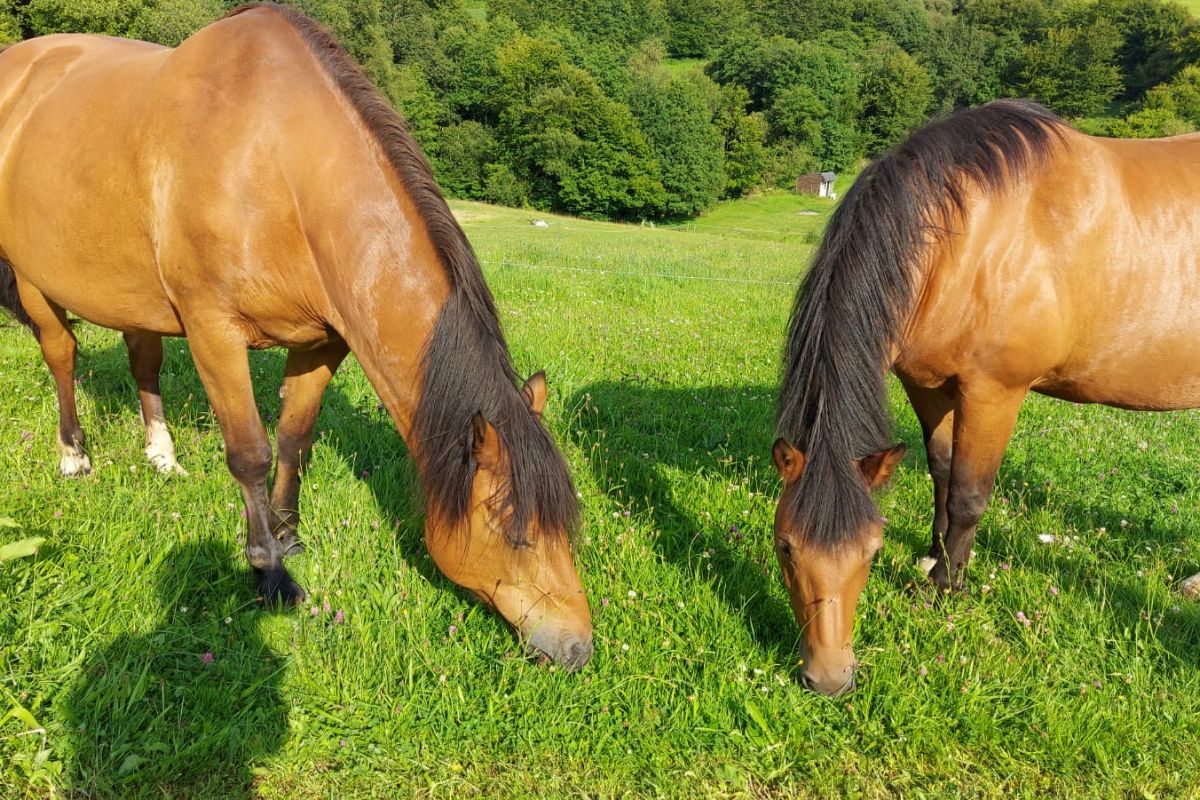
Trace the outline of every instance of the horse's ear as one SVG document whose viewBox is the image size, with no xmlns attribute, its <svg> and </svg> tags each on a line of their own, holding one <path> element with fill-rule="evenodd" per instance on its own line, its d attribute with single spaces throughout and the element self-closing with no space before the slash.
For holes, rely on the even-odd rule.
<svg viewBox="0 0 1200 800">
<path fill-rule="evenodd" d="M 898 444 L 862 458 L 857 462 L 859 470 L 868 488 L 873 489 L 885 483 L 892 475 L 907 451 L 906 445 Z"/>
<path fill-rule="evenodd" d="M 500 461 L 500 443 L 499 436 L 494 426 L 483 417 L 482 413 L 477 412 L 473 419 L 473 451 L 476 462 L 481 466 L 492 470 L 496 469 Z"/>
<path fill-rule="evenodd" d="M 544 411 L 547 394 L 547 387 L 545 371 L 538 371 L 527 380 L 521 390 L 521 394 L 534 417 L 540 420 Z"/>
<path fill-rule="evenodd" d="M 799 477 L 804 467 L 806 460 L 804 454 L 797 449 L 784 437 L 778 437 L 773 446 L 772 453 L 774 464 L 785 483 L 791 483 Z"/>
</svg>

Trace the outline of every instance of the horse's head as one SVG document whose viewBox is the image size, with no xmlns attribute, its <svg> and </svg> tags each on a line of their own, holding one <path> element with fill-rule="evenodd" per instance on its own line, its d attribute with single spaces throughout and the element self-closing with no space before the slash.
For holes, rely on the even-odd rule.
<svg viewBox="0 0 1200 800">
<path fill-rule="evenodd" d="M 853 624 L 857 602 L 866 583 L 871 561 L 882 545 L 883 520 L 875 513 L 871 521 L 850 532 L 835 545 L 815 541 L 795 522 L 794 513 L 801 478 L 807 458 L 784 438 L 779 438 L 773 446 L 773 460 L 785 484 L 775 515 L 775 549 L 796 619 L 803 633 L 801 648 L 802 668 L 801 679 L 805 686 L 822 694 L 834 696 L 854 688 L 856 663 L 852 647 Z M 906 450 L 905 445 L 898 445 L 857 460 L 855 470 L 867 492 L 883 483 L 890 477 Z M 808 498 L 807 502 L 820 502 L 820 498 Z"/>
<path fill-rule="evenodd" d="M 448 578 L 474 593 L 513 625 L 526 645 L 572 670 L 584 666 L 593 654 L 591 615 L 581 583 L 573 565 L 567 529 L 543 530 L 538 514 L 531 515 L 527 531 L 510 531 L 511 491 L 522 482 L 514 479 L 512 459 L 494 424 L 479 414 L 474 417 L 471 448 L 475 469 L 471 481 L 468 517 L 447 531 L 447 524 L 432 508 L 426 523 L 426 543 L 435 563 Z M 546 400 L 545 376 L 538 372 L 521 389 L 529 411 L 539 422 Z"/>
</svg>

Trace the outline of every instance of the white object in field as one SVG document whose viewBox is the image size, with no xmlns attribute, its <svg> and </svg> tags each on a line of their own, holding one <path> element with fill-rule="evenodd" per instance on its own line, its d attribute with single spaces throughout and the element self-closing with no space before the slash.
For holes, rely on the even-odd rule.
<svg viewBox="0 0 1200 800">
<path fill-rule="evenodd" d="M 550 227 L 549 223 L 545 220 L 541 219 L 534 219 L 531 224 L 535 227 L 544 228 Z"/>
<path fill-rule="evenodd" d="M 1188 597 L 1196 599 L 1200 599 L 1200 572 L 1180 582 L 1180 589 L 1181 593 Z"/>
</svg>

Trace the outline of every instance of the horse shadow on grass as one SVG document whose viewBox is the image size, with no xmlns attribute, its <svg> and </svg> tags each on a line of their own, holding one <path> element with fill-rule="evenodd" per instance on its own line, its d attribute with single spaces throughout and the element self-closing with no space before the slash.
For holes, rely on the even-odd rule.
<svg viewBox="0 0 1200 800">
<path fill-rule="evenodd" d="M 64 702 L 74 754 L 71 778 L 72 788 L 87 796 L 132 797 L 146 796 L 252 798 L 256 796 L 252 766 L 279 749 L 287 734 L 287 708 L 278 688 L 285 662 L 270 651 L 257 632 L 262 616 L 232 610 L 245 607 L 242 570 L 231 569 L 231 558 L 224 544 L 208 538 L 176 545 L 155 569 L 160 608 L 158 623 L 147 633 L 126 633 L 87 656 Z"/>
<path fill-rule="evenodd" d="M 359 398 L 351 397 L 335 378 L 325 392 L 314 432 L 314 450 L 331 447 L 355 479 L 363 481 L 372 493 L 384 517 L 385 531 L 392 531 L 409 563 L 427 580 L 443 588 L 458 588 L 443 577 L 424 556 L 423 526 L 424 504 L 415 467 L 397 430 L 372 391 Z M 161 380 L 164 414 L 177 446 L 180 464 L 186 469 L 195 462 L 191 444 L 197 440 L 198 427 L 220 430 L 195 370 L 185 339 L 165 338 Z M 136 386 L 130 374 L 125 346 L 118 341 L 104 350 L 81 353 L 79 371 L 84 374 L 84 391 L 100 412 L 127 419 L 131 430 L 141 433 Z M 280 349 L 249 352 L 256 406 L 273 442 L 281 406 L 280 392 L 287 353 Z M 309 543 L 318 533 L 305 509 L 305 499 L 311 496 L 306 488 L 301 495 L 300 541 Z M 228 476 L 229 502 L 241 502 L 236 482 Z M 340 376 L 353 367 L 351 356 L 338 371 Z"/>
<path fill-rule="evenodd" d="M 574 415 L 569 434 L 586 458 L 596 483 L 619 503 L 644 503 L 659 534 L 653 543 L 665 561 L 694 573 L 700 552 L 709 551 L 712 565 L 708 580 L 734 613 L 742 617 L 755 641 L 766 649 L 777 651 L 792 647 L 799 636 L 791 610 L 770 591 L 780 579 L 769 545 L 752 544 L 731 532 L 730 519 L 710 519 L 690 506 L 685 495 L 689 484 L 719 477 L 736 482 L 746 479 L 770 498 L 772 509 L 780 485 L 769 455 L 773 439 L 776 386 L 662 387 L 636 376 L 586 385 L 567 402 Z M 1022 514 L 1048 508 L 1076 531 L 1104 528 L 1120 550 L 1130 552 L 1146 543 L 1169 552 L 1178 547 L 1187 559 L 1186 530 L 1170 523 L 1169 517 L 1122 520 L 1120 513 L 1107 505 L 1085 502 L 1052 503 L 1042 487 L 1052 477 L 1050 467 L 1033 460 L 1015 460 L 1010 453 L 1002 466 L 993 500 L 1020 496 Z M 1065 592 L 1081 593 L 1108 611 L 1114 631 L 1143 625 L 1162 610 L 1145 586 L 1104 573 L 1105 560 L 1075 558 L 1067 549 L 1033 544 L 1028 564 Z M 1180 599 L 1180 611 L 1155 629 L 1159 641 L 1181 664 L 1199 661 L 1200 605 Z M 932 509 L 932 491 L 923 497 L 914 525 L 890 525 L 886 536 L 909 550 L 913 561 L 928 552 Z M 926 474 L 923 439 L 914 417 L 906 412 L 896 422 L 893 439 L 909 447 L 903 468 Z M 1153 492 L 1175 497 L 1187 489 L 1165 466 L 1153 460 L 1153 452 L 1139 454 L 1146 463 L 1140 465 Z M 994 515 L 981 528 L 975 549 L 1000 562 L 1009 559 L 1003 534 L 989 532 Z M 738 533 L 769 542 L 769 522 Z M 968 590 L 973 592 L 984 579 L 978 567 L 968 578 Z M 906 580 L 897 573 L 890 580 Z"/>
<path fill-rule="evenodd" d="M 772 440 L 775 387 L 764 386 L 663 387 L 633 375 L 619 380 L 595 382 L 582 388 L 567 401 L 567 414 L 575 416 L 568 433 L 585 457 L 597 485 L 619 503 L 644 504 L 657 533 L 652 542 L 664 560 L 688 574 L 701 574 L 736 616 L 742 618 L 752 638 L 766 651 L 787 653 L 796 645 L 799 635 L 790 607 L 771 591 L 781 581 L 770 546 L 760 546 L 773 535 L 731 510 L 719 519 L 689 506 L 686 494 L 697 483 L 739 492 L 756 491 L 769 496 L 778 490 L 778 479 L 769 457 Z"/>
<path fill-rule="evenodd" d="M 1154 597 L 1143 583 L 1115 576 L 1110 569 L 1109 555 L 1124 559 L 1144 548 L 1159 554 L 1169 554 L 1174 582 L 1200 569 L 1194 549 L 1188 550 L 1189 531 L 1174 513 L 1143 515 L 1120 511 L 1105 502 L 1055 499 L 1061 479 L 1050 463 L 1018 455 L 1020 437 L 1043 435 L 1023 430 L 1014 437 L 1002 462 L 987 514 L 982 522 L 973 548 L 978 553 L 967 576 L 966 590 L 970 595 L 989 579 L 977 556 L 986 553 L 990 560 L 1003 562 L 1020 555 L 1026 568 L 1042 573 L 1060 592 L 1082 596 L 1094 605 L 1106 608 L 1113 636 L 1123 630 L 1153 627 L 1153 635 L 1174 660 L 1164 667 L 1171 672 L 1200 662 L 1200 603 L 1180 597 L 1172 585 L 1169 605 L 1178 608 L 1165 615 L 1161 597 Z M 1142 474 L 1139 490 L 1161 501 L 1155 506 L 1166 509 L 1183 502 L 1190 491 L 1195 499 L 1197 485 L 1183 480 L 1156 456 L 1152 448 L 1123 460 Z M 1055 537 L 1053 544 L 1014 541 L 1015 553 L 1008 548 L 1002 520 L 996 513 L 1001 505 L 1008 505 L 1011 514 L 1030 515 L 1047 510 L 1068 532 L 1048 527 L 1046 532 Z M 914 526 L 888 526 L 887 537 L 901 540 L 917 558 L 928 552 L 933 506 L 931 483 Z M 926 475 L 928 470 L 920 429 L 912 415 L 905 412 L 895 423 L 896 438 L 910 447 L 904 466 Z M 1090 558 L 1086 550 L 1102 550 L 1106 553 Z M 1073 546 L 1063 546 L 1064 536 L 1072 536 Z M 1102 528 L 1105 542 L 1095 538 Z"/>
</svg>

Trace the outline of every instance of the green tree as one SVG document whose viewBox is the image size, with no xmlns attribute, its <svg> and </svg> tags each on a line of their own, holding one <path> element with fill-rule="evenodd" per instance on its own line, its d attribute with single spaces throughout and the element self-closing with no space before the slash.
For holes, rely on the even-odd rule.
<svg viewBox="0 0 1200 800">
<path fill-rule="evenodd" d="M 864 60 L 862 82 L 859 94 L 862 105 L 862 131 L 865 138 L 866 151 L 870 154 L 878 154 L 898 141 L 919 125 L 924 120 L 933 101 L 932 89 L 928 74 L 912 57 L 895 44 L 884 40 L 873 46 Z"/>
<path fill-rule="evenodd" d="M 128 36 L 136 19 L 143 8 L 142 0 L 30 0 L 20 11 L 23 22 L 34 36 L 63 32 L 99 33 L 112 36 Z"/>
<path fill-rule="evenodd" d="M 1120 72 L 1113 62 L 1122 38 L 1114 25 L 1104 20 L 1097 20 L 1088 25 L 1051 28 L 1041 42 L 1026 46 L 1019 76 L 1018 90 L 1023 94 L 1047 105 L 1061 114 L 1069 116 L 1086 116 L 1098 114 L 1121 90 Z"/>
<path fill-rule="evenodd" d="M 591 0 L 585 3 L 578 0 L 488 0 L 488 17 L 509 16 L 527 33 L 539 33 L 544 26 L 568 27 L 595 41 L 606 41 L 629 47 L 650 38 L 663 38 L 668 27 L 667 14 L 663 0 Z"/>
<path fill-rule="evenodd" d="M 764 184 L 778 188 L 793 188 L 798 175 L 819 170 L 821 166 L 820 160 L 804 145 L 791 140 L 784 140 L 775 143 L 769 148 L 767 161 L 764 173 Z"/>
<path fill-rule="evenodd" d="M 771 142 L 787 140 L 803 145 L 810 153 L 820 153 L 823 148 L 822 122 L 829 116 L 828 107 L 823 103 L 814 90 L 803 84 L 795 84 L 780 91 L 767 115 Z"/>
<path fill-rule="evenodd" d="M 715 51 L 733 31 L 744 28 L 750 23 L 744 0 L 668 0 L 669 31 L 666 43 L 671 55 L 678 57 L 704 57 Z"/>
<path fill-rule="evenodd" d="M 785 36 L 798 42 L 814 38 L 826 30 L 846 30 L 852 26 L 855 0 L 749 0 L 749 8 L 752 19 L 766 35 Z"/>
<path fill-rule="evenodd" d="M 439 186 L 454 196 L 471 199 L 485 199 L 488 179 L 488 165 L 497 161 L 497 145 L 495 136 L 491 130 L 479 122 L 467 120 L 442 129 L 438 137 L 436 146 L 432 151 L 432 161 Z"/>
<path fill-rule="evenodd" d="M 1004 95 L 1006 86 L 1014 79 L 1018 63 L 1023 54 L 1021 39 L 1016 33 L 998 34 L 986 27 L 974 25 L 961 17 L 941 19 L 933 25 L 928 45 L 919 58 L 930 77 L 933 109 L 944 112 L 957 108 L 978 105 Z"/>
<path fill-rule="evenodd" d="M 628 108 L 607 98 L 591 75 L 570 64 L 563 49 L 556 44 L 521 34 L 498 53 L 502 89 L 499 135 L 508 165 L 522 182 L 530 187 L 530 199 L 535 205 L 579 215 L 618 218 L 653 217 L 664 204 L 666 196 L 651 149 Z"/>
<path fill-rule="evenodd" d="M 1159 0 L 1099 0 L 1094 6 L 1087 9 L 1087 15 L 1090 20 L 1103 19 L 1114 25 L 1121 35 L 1122 41 L 1116 53 L 1116 64 L 1120 69 L 1124 86 L 1123 97 L 1130 99 L 1140 96 L 1149 88 L 1168 80 L 1184 65 L 1189 38 L 1197 33 L 1197 21 L 1181 6 Z"/>
<path fill-rule="evenodd" d="M 687 76 L 674 78 L 657 69 L 644 70 L 634 78 L 630 107 L 649 143 L 658 162 L 665 195 L 662 214 L 669 217 L 693 215 L 714 204 L 725 189 L 724 144 L 720 130 L 713 123 L 713 109 L 709 101 L 718 91 L 705 76 Z"/>
<path fill-rule="evenodd" d="M 21 39 L 21 23 L 15 2 L 11 0 L 4 0 L 0 5 L 0 48 Z"/>
<path fill-rule="evenodd" d="M 765 141 L 767 134 L 767 125 L 762 113 L 747 113 L 749 95 L 743 87 L 733 84 L 720 88 L 713 120 L 721 133 L 724 144 L 724 161 L 726 180 L 723 197 L 739 197 L 758 186 L 762 181 L 767 160 Z"/>
<path fill-rule="evenodd" d="M 907 53 L 915 53 L 926 47 L 931 31 L 930 17 L 922 0 L 856 0 L 853 12 L 854 28 L 864 39 L 873 40 L 883 35 L 898 43 Z"/>
</svg>

